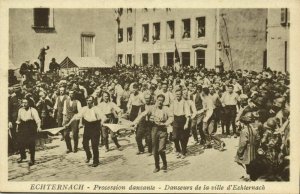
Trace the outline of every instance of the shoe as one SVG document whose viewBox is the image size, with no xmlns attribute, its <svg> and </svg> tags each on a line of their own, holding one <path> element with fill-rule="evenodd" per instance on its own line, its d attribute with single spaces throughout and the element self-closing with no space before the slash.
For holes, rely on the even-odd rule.
<svg viewBox="0 0 300 194">
<path fill-rule="evenodd" d="M 237 134 L 234 134 L 234 138 L 237 138 Z"/>
<path fill-rule="evenodd" d="M 90 162 L 90 158 L 87 158 L 85 161 L 85 163 L 89 163 Z"/>
<path fill-rule="evenodd" d="M 226 145 L 223 141 L 220 145 L 220 146 L 219 150 L 222 151 L 224 150 L 224 148 Z"/>
<path fill-rule="evenodd" d="M 31 160 L 28 164 L 30 165 L 28 166 L 32 166 L 36 163 L 35 162 Z"/>
<path fill-rule="evenodd" d="M 227 138 L 232 138 L 230 137 L 232 136 L 227 134 Z"/>
<path fill-rule="evenodd" d="M 154 154 L 150 153 L 149 152 L 148 156 L 152 156 Z"/>
<path fill-rule="evenodd" d="M 177 158 L 181 158 L 183 156 L 179 153 L 177 156 Z"/>
<path fill-rule="evenodd" d="M 155 168 L 153 171 L 153 173 L 156 173 L 160 171 L 160 169 L 159 168 Z"/>
<path fill-rule="evenodd" d="M 25 160 L 27 158 L 21 158 L 17 160 L 17 163 L 22 163 L 24 159 Z"/>
<path fill-rule="evenodd" d="M 64 137 L 63 138 L 62 136 L 61 141 L 64 141 Z"/>
<path fill-rule="evenodd" d="M 99 164 L 99 162 L 95 163 L 94 164 L 93 162 L 92 167 L 97 167 Z"/>
<path fill-rule="evenodd" d="M 140 152 L 140 151 L 135 154 L 138 155 L 144 154 L 144 152 Z"/>
<path fill-rule="evenodd" d="M 186 155 L 181 155 L 181 159 L 185 159 Z"/>
<path fill-rule="evenodd" d="M 78 149 L 76 149 L 78 148 L 74 149 L 73 153 L 77 153 Z"/>
<path fill-rule="evenodd" d="M 123 150 L 121 146 L 117 148 L 120 152 L 121 151 Z"/>
<path fill-rule="evenodd" d="M 167 171 L 167 167 L 168 166 L 164 165 L 163 166 L 161 169 L 161 170 L 166 171 Z"/>
<path fill-rule="evenodd" d="M 73 151 L 71 150 L 67 150 L 66 153 L 67 154 L 71 153 Z"/>
<path fill-rule="evenodd" d="M 106 149 L 105 152 L 109 152 L 109 149 Z"/>
</svg>

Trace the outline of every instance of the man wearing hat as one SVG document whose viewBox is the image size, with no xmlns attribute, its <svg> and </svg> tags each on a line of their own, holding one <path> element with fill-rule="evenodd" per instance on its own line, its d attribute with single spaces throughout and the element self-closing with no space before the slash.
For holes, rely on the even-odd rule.
<svg viewBox="0 0 300 194">
<path fill-rule="evenodd" d="M 249 112 L 242 116 L 240 120 L 244 125 L 244 126 L 241 132 L 240 137 L 239 144 L 237 152 L 235 159 L 235 163 L 236 162 L 241 165 L 245 165 L 246 167 L 246 172 L 249 176 L 250 174 L 250 179 L 252 178 L 251 176 L 252 172 L 250 172 L 249 166 L 252 160 L 253 161 L 256 157 L 256 155 L 259 143 L 260 138 L 259 135 L 257 128 L 252 125 L 250 125 L 254 122 L 254 118 L 252 112 Z"/>
<path fill-rule="evenodd" d="M 49 65 L 49 71 L 52 73 L 57 73 L 58 70 L 59 72 L 60 67 L 58 63 L 57 63 L 55 58 L 52 58 L 51 63 Z"/>
</svg>

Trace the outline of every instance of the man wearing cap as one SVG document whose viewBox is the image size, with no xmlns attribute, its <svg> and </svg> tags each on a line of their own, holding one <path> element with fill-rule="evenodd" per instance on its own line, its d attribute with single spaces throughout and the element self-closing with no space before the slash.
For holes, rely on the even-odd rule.
<svg viewBox="0 0 300 194">
<path fill-rule="evenodd" d="M 230 135 L 230 125 L 232 125 L 234 137 L 236 138 L 237 136 L 236 131 L 236 127 L 235 122 L 237 110 L 237 104 L 239 101 L 239 96 L 233 90 L 233 85 L 228 85 L 227 90 L 222 96 L 221 99 L 222 104 L 224 108 L 225 114 L 225 119 L 226 133 L 229 137 Z"/>
<path fill-rule="evenodd" d="M 251 124 L 255 121 L 254 120 L 252 112 L 249 112 L 247 113 L 241 117 L 240 121 L 244 124 L 244 126 L 241 132 L 240 137 L 239 144 L 237 152 L 235 159 L 235 162 L 246 166 L 246 173 L 251 176 L 250 177 L 253 181 L 252 173 L 253 175 L 253 168 L 251 171 L 250 166 L 250 164 L 256 157 L 260 139 L 257 127 Z"/>
<path fill-rule="evenodd" d="M 39 94 L 40 98 L 36 105 L 36 108 L 41 118 L 41 127 L 42 129 L 46 129 L 50 128 L 51 124 L 50 122 L 49 124 L 50 118 L 50 113 L 52 110 L 52 103 L 50 99 L 49 99 L 44 91 L 39 92 Z"/>
</svg>

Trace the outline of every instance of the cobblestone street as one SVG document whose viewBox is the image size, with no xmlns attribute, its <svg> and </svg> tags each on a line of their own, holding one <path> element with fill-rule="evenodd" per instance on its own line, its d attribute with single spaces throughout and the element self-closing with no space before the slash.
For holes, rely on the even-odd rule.
<svg viewBox="0 0 300 194">
<path fill-rule="evenodd" d="M 212 148 L 204 150 L 198 147 L 200 145 L 194 145 L 193 138 L 191 138 L 188 147 L 188 156 L 184 159 L 177 159 L 173 151 L 171 144 L 168 144 L 167 151 L 168 169 L 167 173 L 163 172 L 153 173 L 154 165 L 154 161 L 153 157 L 146 154 L 136 155 L 137 149 L 134 135 L 131 136 L 119 137 L 119 141 L 123 148 L 122 151 L 117 150 L 111 142 L 111 152 L 104 153 L 104 147 L 100 147 L 100 165 L 94 168 L 84 162 L 85 158 L 85 153 L 81 144 L 82 140 L 80 138 L 79 151 L 76 153 L 65 154 L 66 149 L 65 142 L 61 141 L 59 136 L 55 136 L 51 142 L 43 145 L 43 149 L 39 149 L 36 154 L 36 165 L 29 167 L 27 162 L 19 164 L 16 162 L 20 155 L 13 155 L 9 157 L 8 166 L 8 177 L 9 181 L 68 181 L 72 180 L 93 181 L 159 181 L 157 180 L 179 181 L 239 181 L 244 172 L 243 168 L 238 165 L 234 162 L 234 158 L 238 143 L 238 139 L 230 138 L 222 138 L 226 144 L 226 150 L 221 152 Z M 29 158 L 29 153 L 26 157 Z"/>
</svg>

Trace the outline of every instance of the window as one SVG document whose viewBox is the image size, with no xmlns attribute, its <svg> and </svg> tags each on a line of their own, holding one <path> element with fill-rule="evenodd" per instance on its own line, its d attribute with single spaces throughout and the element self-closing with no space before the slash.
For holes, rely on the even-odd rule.
<svg viewBox="0 0 300 194">
<path fill-rule="evenodd" d="M 122 60 L 123 56 L 122 54 L 118 54 L 118 61 L 121 65 L 122 64 Z"/>
<path fill-rule="evenodd" d="M 120 28 L 118 30 L 118 41 L 119 43 L 123 41 L 123 30 L 124 29 Z"/>
<path fill-rule="evenodd" d="M 205 17 L 198 17 L 197 19 L 196 17 L 197 25 L 197 36 L 198 38 L 203 37 L 205 37 L 205 24 L 206 20 L 205 22 Z"/>
<path fill-rule="evenodd" d="M 185 66 L 189 66 L 190 64 L 190 52 L 182 52 L 182 65 Z"/>
<path fill-rule="evenodd" d="M 132 37 L 133 39 L 132 34 L 132 27 L 128 27 L 130 28 L 127 28 L 127 42 L 132 41 Z"/>
<path fill-rule="evenodd" d="M 95 55 L 95 34 L 93 33 L 82 33 L 81 36 L 81 57 L 94 57 Z"/>
<path fill-rule="evenodd" d="M 167 58 L 167 66 L 171 66 L 171 68 L 174 64 L 174 52 L 168 52 L 167 54 L 166 52 Z"/>
<path fill-rule="evenodd" d="M 127 65 L 131 65 L 132 63 L 132 54 L 127 54 Z"/>
<path fill-rule="evenodd" d="M 153 23 L 153 41 L 160 40 L 160 23 Z"/>
<path fill-rule="evenodd" d="M 191 20 L 189 19 L 184 19 L 182 20 L 183 28 L 183 32 L 182 37 L 183 39 L 190 38 L 191 26 Z"/>
<path fill-rule="evenodd" d="M 149 24 L 146 24 L 142 25 L 142 31 L 143 29 L 142 35 L 143 33 L 143 37 L 142 41 L 144 42 L 148 42 L 149 40 Z"/>
<path fill-rule="evenodd" d="M 167 24 L 167 39 L 174 39 L 175 33 L 175 22 L 173 21 L 168 21 Z"/>
<path fill-rule="evenodd" d="M 34 24 L 33 27 L 36 28 L 52 28 L 54 27 L 53 22 L 53 9 L 47 8 L 34 8 L 33 11 L 34 20 Z"/>
<path fill-rule="evenodd" d="M 142 53 L 142 64 L 144 65 L 148 65 L 148 54 L 146 53 Z"/>
<path fill-rule="evenodd" d="M 205 50 L 196 50 L 196 66 L 199 68 L 204 68 L 205 66 Z"/>
<path fill-rule="evenodd" d="M 283 26 L 287 26 L 289 21 L 289 16 L 288 9 L 286 8 L 282 8 L 281 11 L 281 25 Z"/>
<path fill-rule="evenodd" d="M 160 54 L 158 53 L 153 53 L 153 64 L 155 67 L 159 67 L 160 65 Z"/>
</svg>

